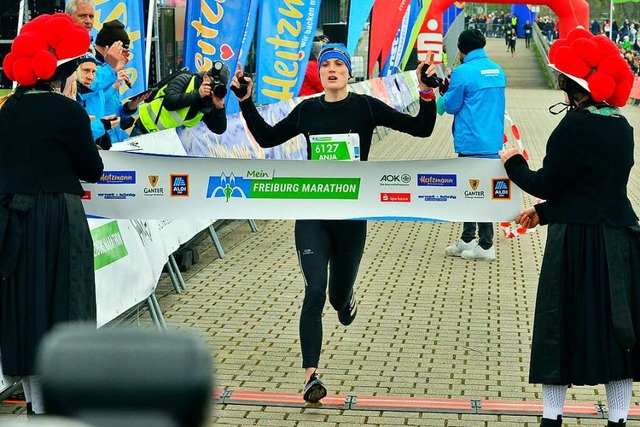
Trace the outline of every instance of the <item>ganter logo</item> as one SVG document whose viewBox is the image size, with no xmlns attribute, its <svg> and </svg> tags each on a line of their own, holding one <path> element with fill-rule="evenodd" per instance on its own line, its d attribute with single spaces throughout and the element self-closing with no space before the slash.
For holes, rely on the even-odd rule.
<svg viewBox="0 0 640 427">
<path fill-rule="evenodd" d="M 151 186 L 152 187 L 145 187 L 143 190 L 144 196 L 164 196 L 164 189 L 161 187 L 156 188 L 160 179 L 158 175 L 149 175 L 148 180 Z"/>
<path fill-rule="evenodd" d="M 469 185 L 471 189 L 471 191 L 469 190 L 465 190 L 464 193 L 465 198 L 470 199 L 481 199 L 485 198 L 485 192 L 482 190 L 478 190 L 480 184 L 480 180 L 478 179 L 469 179 Z"/>
<path fill-rule="evenodd" d="M 284 177 L 271 177 L 271 179 L 249 179 L 231 174 L 223 173 L 219 176 L 210 176 L 206 198 L 218 198 L 225 197 L 227 202 L 234 198 L 271 199 L 348 199 L 355 200 L 359 198 L 360 178 L 332 178 Z"/>
<path fill-rule="evenodd" d="M 492 200 L 511 200 L 511 181 L 507 178 L 501 178 L 499 179 L 492 179 Z"/>
</svg>

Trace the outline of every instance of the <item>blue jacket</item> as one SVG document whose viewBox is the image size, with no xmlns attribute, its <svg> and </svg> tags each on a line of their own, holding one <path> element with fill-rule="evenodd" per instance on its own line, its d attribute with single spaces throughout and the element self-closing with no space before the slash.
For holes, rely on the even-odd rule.
<svg viewBox="0 0 640 427">
<path fill-rule="evenodd" d="M 105 63 L 101 55 L 96 55 L 97 66 L 96 79 L 90 87 L 93 91 L 101 90 L 104 95 L 104 115 L 110 115 L 114 114 L 121 118 L 121 122 L 131 117 L 137 112 L 134 111 L 130 113 L 123 107 L 119 91 L 113 88 L 113 84 L 117 81 L 117 75 L 111 66 Z M 119 126 L 108 131 L 112 143 L 117 143 L 129 138 L 129 134 Z M 97 120 L 104 116 L 96 117 Z"/>
<path fill-rule="evenodd" d="M 77 99 L 85 109 L 90 116 L 94 116 L 94 120 L 91 121 L 91 128 L 94 141 L 104 135 L 105 131 L 104 127 L 100 119 L 105 116 L 105 101 L 104 92 L 100 90 L 94 90 L 87 88 L 81 90 L 81 83 L 78 81 L 78 88 Z"/>
<path fill-rule="evenodd" d="M 456 153 L 464 155 L 494 155 L 502 149 L 504 132 L 505 95 L 506 79 L 505 73 L 499 65 L 489 59 L 483 49 L 476 49 L 467 54 L 462 64 L 454 69 L 451 76 L 449 89 L 439 101 L 446 112 L 454 115 L 453 129 L 454 147 Z"/>
</svg>

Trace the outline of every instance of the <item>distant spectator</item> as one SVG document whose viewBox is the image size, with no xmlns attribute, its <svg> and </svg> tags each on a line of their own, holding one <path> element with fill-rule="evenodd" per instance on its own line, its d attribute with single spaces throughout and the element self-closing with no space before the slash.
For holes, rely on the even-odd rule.
<svg viewBox="0 0 640 427">
<path fill-rule="evenodd" d="M 601 32 L 601 27 L 598 21 L 594 19 L 591 23 L 591 33 L 594 35 L 599 35 Z"/>
<path fill-rule="evenodd" d="M 320 93 L 324 91 L 318 72 L 318 55 L 322 47 L 322 43 L 318 42 L 313 42 L 310 55 L 303 82 L 300 90 L 298 96 L 306 96 Z"/>
</svg>

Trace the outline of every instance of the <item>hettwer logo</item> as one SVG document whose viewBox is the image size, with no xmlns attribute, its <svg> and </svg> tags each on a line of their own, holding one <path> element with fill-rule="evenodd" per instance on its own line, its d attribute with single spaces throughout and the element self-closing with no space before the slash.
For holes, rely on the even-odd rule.
<svg viewBox="0 0 640 427">
<path fill-rule="evenodd" d="M 171 192 L 171 197 L 189 197 L 189 174 L 170 174 Z"/>
<path fill-rule="evenodd" d="M 469 179 L 469 185 L 471 189 L 471 191 L 467 190 L 464 191 L 464 194 L 465 198 L 470 199 L 480 199 L 485 198 L 485 192 L 482 190 L 478 190 L 478 189 L 480 185 L 480 180 L 478 179 Z"/>
<path fill-rule="evenodd" d="M 511 181 L 507 178 L 501 178 L 497 179 L 493 178 L 492 181 L 492 200 L 511 200 Z"/>
<path fill-rule="evenodd" d="M 342 178 L 326 177 L 320 178 L 298 177 L 271 177 L 271 179 L 258 179 L 253 171 L 248 171 L 246 177 L 238 176 L 233 173 L 228 174 L 222 173 L 218 176 L 210 176 L 207 191 L 206 198 L 225 198 L 227 203 L 234 198 L 275 199 L 345 199 L 357 200 L 359 196 L 360 178 Z"/>
<path fill-rule="evenodd" d="M 418 186 L 442 186 L 453 187 L 457 186 L 457 175 L 453 174 L 417 174 L 417 182 Z"/>
<path fill-rule="evenodd" d="M 160 187 L 157 187 L 160 177 L 157 175 L 149 175 L 148 180 L 151 186 L 152 187 L 146 187 L 142 190 L 145 196 L 164 196 L 164 188 Z"/>
<path fill-rule="evenodd" d="M 136 184 L 136 171 L 104 171 L 101 177 L 98 181 L 99 184 Z"/>
</svg>

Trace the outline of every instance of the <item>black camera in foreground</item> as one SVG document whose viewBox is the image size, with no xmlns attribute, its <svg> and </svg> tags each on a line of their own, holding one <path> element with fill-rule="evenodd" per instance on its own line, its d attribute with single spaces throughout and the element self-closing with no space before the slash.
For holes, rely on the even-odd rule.
<svg viewBox="0 0 640 427">
<path fill-rule="evenodd" d="M 226 84 L 228 83 L 229 75 L 229 69 L 223 63 L 219 61 L 215 61 L 210 69 L 207 73 L 211 79 L 210 85 L 212 89 L 214 95 L 219 98 L 224 98 L 227 94 L 227 89 Z"/>
</svg>

